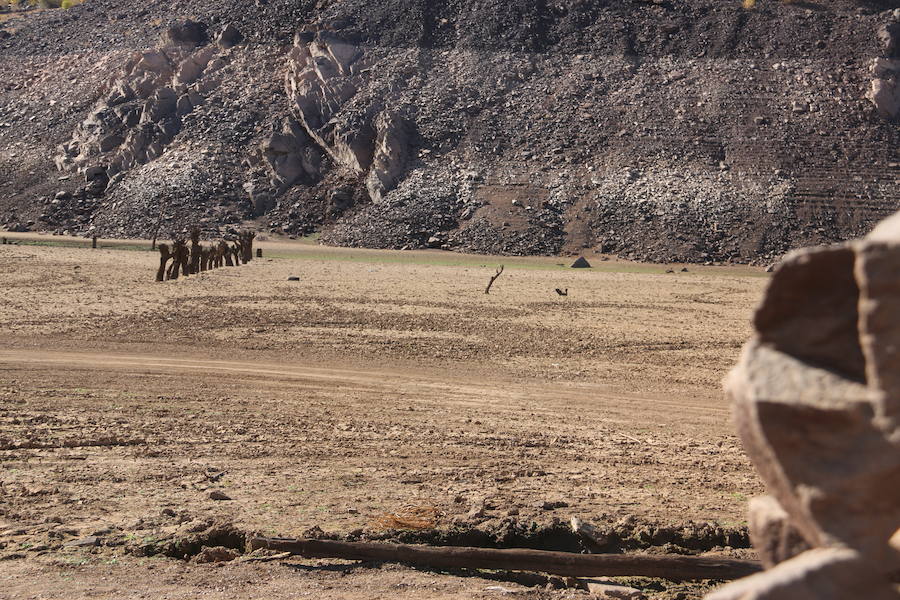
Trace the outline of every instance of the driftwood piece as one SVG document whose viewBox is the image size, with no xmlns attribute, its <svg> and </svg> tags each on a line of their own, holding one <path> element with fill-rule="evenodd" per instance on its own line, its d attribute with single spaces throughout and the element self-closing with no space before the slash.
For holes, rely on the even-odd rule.
<svg viewBox="0 0 900 600">
<path fill-rule="evenodd" d="M 581 554 L 525 549 L 494 549 L 467 547 L 436 547 L 364 542 L 344 542 L 327 540 L 267 538 L 257 537 L 249 541 L 251 549 L 263 548 L 300 555 L 307 558 L 335 558 L 366 561 L 395 562 L 441 568 L 529 571 L 577 577 L 620 576 L 640 576 L 661 578 L 675 581 L 707 579 L 731 580 L 750 575 L 761 570 L 759 562 L 708 557 L 607 554 Z"/>
<path fill-rule="evenodd" d="M 500 276 L 504 270 L 504 266 L 502 264 L 494 276 L 492 276 L 485 290 L 485 294 L 489 294 L 492 286 L 494 283 Z"/>
<path fill-rule="evenodd" d="M 257 563 L 270 562 L 287 559 L 293 554 L 289 552 L 283 552 L 274 555 L 266 556 L 247 556 L 239 558 L 234 562 L 238 563 Z"/>
</svg>

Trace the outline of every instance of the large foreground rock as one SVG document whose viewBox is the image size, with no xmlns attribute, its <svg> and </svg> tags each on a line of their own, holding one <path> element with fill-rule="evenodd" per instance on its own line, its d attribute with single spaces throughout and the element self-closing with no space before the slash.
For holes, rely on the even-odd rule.
<svg viewBox="0 0 900 600">
<path fill-rule="evenodd" d="M 746 347 L 739 365 L 729 376 L 726 388 L 734 403 L 736 424 L 746 449 L 771 495 L 751 505 L 752 537 L 762 559 L 771 570 L 726 587 L 709 596 L 707 600 L 889 599 L 900 598 L 896 580 L 900 567 L 900 357 L 900 213 L 878 226 L 866 239 L 842 245 L 801 250 L 789 255 L 775 274 L 755 320 L 757 335 Z"/>
</svg>

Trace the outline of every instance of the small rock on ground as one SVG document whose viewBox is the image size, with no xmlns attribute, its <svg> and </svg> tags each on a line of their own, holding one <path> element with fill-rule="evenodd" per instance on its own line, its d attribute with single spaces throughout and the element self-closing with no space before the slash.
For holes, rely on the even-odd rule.
<svg viewBox="0 0 900 600">
<path fill-rule="evenodd" d="M 229 562 L 239 557 L 241 553 L 236 550 L 224 547 L 218 546 L 216 547 L 203 547 L 200 552 L 194 559 L 194 563 L 206 563 Z"/>
</svg>

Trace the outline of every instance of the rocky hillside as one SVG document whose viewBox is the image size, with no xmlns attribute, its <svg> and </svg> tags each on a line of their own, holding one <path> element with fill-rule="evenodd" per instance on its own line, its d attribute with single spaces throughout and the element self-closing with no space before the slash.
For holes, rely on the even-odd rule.
<svg viewBox="0 0 900 600">
<path fill-rule="evenodd" d="M 749 10 L 738 1 L 702 0 L 237 0 L 90 0 L 71 8 L 0 16 L 0 226 L 121 236 L 165 235 L 199 221 L 211 237 L 253 218 L 260 229 L 296 234 L 320 231 L 326 243 L 389 248 L 426 247 L 497 253 L 578 253 L 585 248 L 653 261 L 767 261 L 792 247 L 839 240 L 866 232 L 876 220 L 900 208 L 900 59 L 900 3 L 839 0 L 788 3 L 760 0 Z"/>
</svg>

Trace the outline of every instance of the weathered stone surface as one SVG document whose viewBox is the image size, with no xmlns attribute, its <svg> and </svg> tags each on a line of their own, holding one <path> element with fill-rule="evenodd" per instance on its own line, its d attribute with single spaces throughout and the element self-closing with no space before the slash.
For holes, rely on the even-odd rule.
<svg viewBox="0 0 900 600">
<path fill-rule="evenodd" d="M 94 166 L 86 169 L 84 173 L 86 182 L 91 182 L 101 177 L 106 178 L 106 171 L 104 167 L 100 166 Z"/>
<path fill-rule="evenodd" d="M 885 56 L 892 57 L 897 56 L 900 51 L 900 23 L 893 22 L 882 25 L 877 31 L 877 37 L 881 46 Z"/>
<path fill-rule="evenodd" d="M 210 46 L 193 53 L 180 63 L 174 81 L 175 85 L 190 85 L 198 80 L 214 56 L 216 51 L 216 47 Z"/>
<path fill-rule="evenodd" d="M 207 41 L 207 25 L 190 20 L 185 20 L 168 27 L 163 36 L 163 41 L 167 44 L 192 46 L 191 47 L 200 45 Z"/>
<path fill-rule="evenodd" d="M 366 184 L 370 197 L 373 201 L 380 201 L 385 194 L 395 189 L 397 185 L 406 171 L 409 152 L 409 139 L 408 126 L 400 117 L 382 113 L 376 121 L 377 137 L 374 156 Z"/>
<path fill-rule="evenodd" d="M 290 69 L 286 81 L 286 88 L 294 114 L 313 142 L 324 150 L 337 165 L 355 175 L 363 175 L 370 198 L 376 201 L 395 188 L 404 176 L 407 168 L 410 126 L 405 120 L 384 111 L 371 99 L 360 101 L 358 97 L 359 86 L 363 84 L 358 65 L 365 63 L 365 54 L 361 48 L 340 38 L 333 32 L 302 30 L 296 33 L 289 61 Z"/>
<path fill-rule="evenodd" d="M 100 140 L 99 144 L 100 152 L 108 152 L 114 149 L 122 144 L 124 140 L 120 135 L 116 134 L 110 134 Z"/>
<path fill-rule="evenodd" d="M 871 88 L 868 97 L 872 102 L 881 116 L 888 119 L 895 119 L 900 113 L 900 89 L 895 79 L 874 79 L 871 84 Z"/>
<path fill-rule="evenodd" d="M 59 147 L 61 154 L 53 159 L 59 171 L 87 166 L 96 161 L 98 154 L 108 154 L 104 159 L 116 174 L 160 157 L 182 128 L 182 119 L 203 103 L 202 90 L 214 89 L 218 84 L 207 76 L 213 69 L 219 50 L 218 46 L 195 47 L 205 41 L 205 27 L 192 21 L 172 26 L 163 37 L 166 45 L 136 54 L 125 64 L 119 76 L 111 85 L 111 89 L 73 133 L 71 140 Z"/>
<path fill-rule="evenodd" d="M 751 540 L 765 568 L 771 568 L 809 549 L 809 546 L 791 524 L 788 515 L 772 496 L 763 496 L 751 499 L 749 506 L 749 525 Z"/>
<path fill-rule="evenodd" d="M 70 547 L 92 547 L 100 545 L 100 538 L 96 536 L 89 536 L 82 538 L 78 539 L 68 542 L 63 546 Z"/>
<path fill-rule="evenodd" d="M 322 158 L 322 153 L 299 124 L 293 121 L 288 121 L 280 132 L 275 132 L 262 143 L 261 151 L 270 169 L 272 185 L 282 191 L 303 180 L 312 180 L 319 176 Z"/>
<path fill-rule="evenodd" d="M 864 379 L 864 360 L 858 343 L 856 306 L 858 301 L 858 291 L 852 272 L 855 256 L 851 247 L 839 246 L 812 252 L 803 250 L 789 255 L 783 260 L 755 317 L 755 325 L 761 341 L 785 353 L 847 374 L 857 380 Z"/>
<path fill-rule="evenodd" d="M 617 584 L 615 582 L 603 579 L 582 579 L 581 581 L 593 597 L 605 600 L 643 600 L 647 597 L 640 590 L 633 588 Z"/>
<path fill-rule="evenodd" d="M 229 23 L 222 30 L 217 37 L 216 41 L 219 46 L 226 49 L 231 48 L 238 44 L 243 40 L 243 36 L 239 30 L 234 25 Z"/>
<path fill-rule="evenodd" d="M 203 547 L 194 559 L 194 562 L 202 564 L 207 563 L 214 563 L 229 562 L 239 557 L 241 553 L 233 549 L 220 546 L 214 547 Z"/>
<path fill-rule="evenodd" d="M 713 600 L 836 598 L 900 598 L 891 580 L 900 567 L 900 554 L 888 542 L 900 528 L 900 279 L 900 216 L 894 216 L 878 227 L 868 238 L 841 246 L 806 249 L 788 255 L 776 273 L 755 318 L 757 336 L 745 347 L 740 363 L 729 376 L 726 388 L 734 404 L 735 422 L 748 453 L 772 495 L 751 505 L 751 530 L 755 548 L 770 571 L 729 586 L 709 597 Z M 813 549 L 792 558 L 805 544 Z"/>
<path fill-rule="evenodd" d="M 853 550 L 828 548 L 811 550 L 768 571 L 744 579 L 727 586 L 707 596 L 705 600 L 848 600 L 852 598 L 871 600 L 895 600 L 898 596 L 876 566 L 868 562 Z"/>
</svg>

